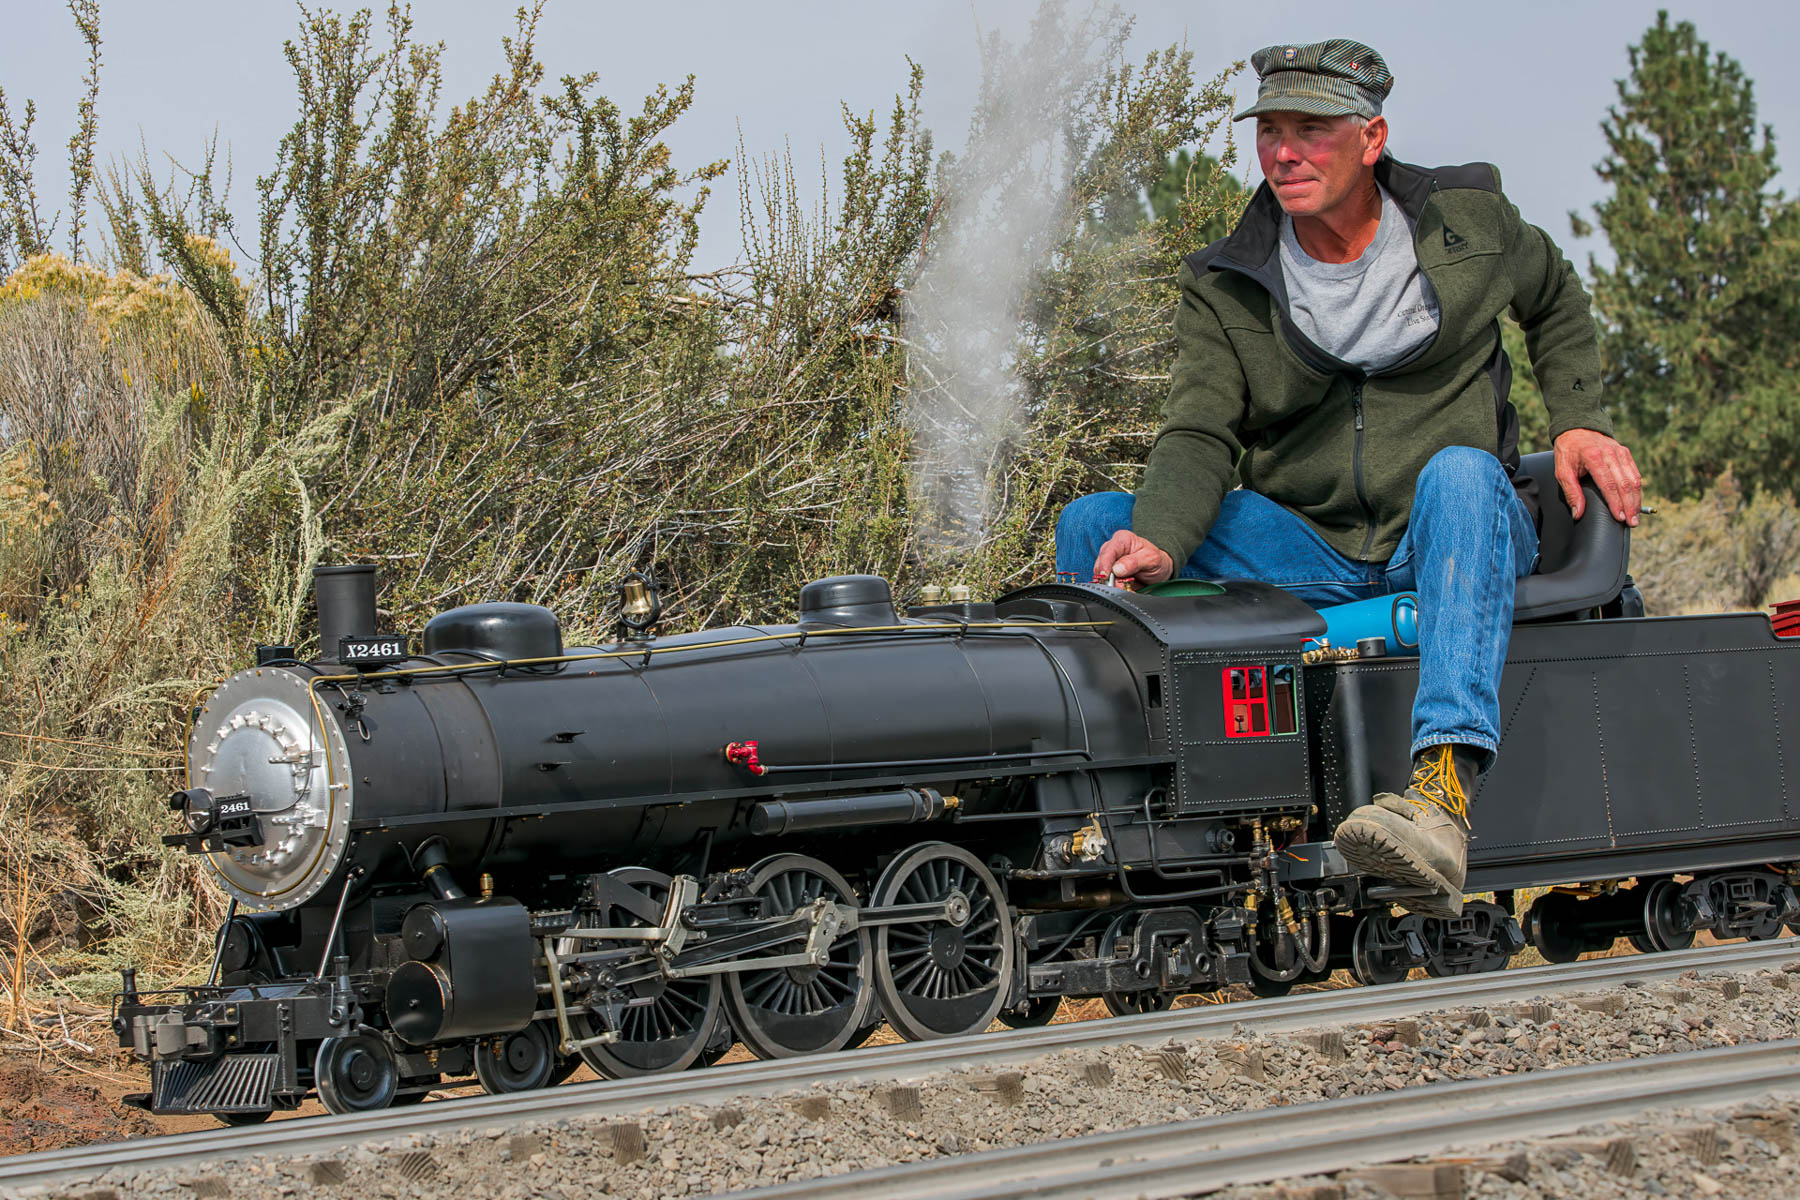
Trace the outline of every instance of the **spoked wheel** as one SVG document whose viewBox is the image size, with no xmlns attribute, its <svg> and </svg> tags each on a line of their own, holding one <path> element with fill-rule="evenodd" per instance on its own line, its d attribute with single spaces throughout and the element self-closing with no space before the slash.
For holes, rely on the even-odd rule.
<svg viewBox="0 0 1800 1200">
<path fill-rule="evenodd" d="M 833 940 L 825 964 L 741 970 L 724 977 L 724 1006 L 742 1043 L 758 1058 L 769 1059 L 840 1050 L 867 1024 L 872 996 L 863 969 L 872 947 L 868 930 L 859 929 Z M 749 872 L 747 892 L 766 901 L 767 916 L 786 916 L 822 897 L 841 903 L 856 904 L 854 891 L 844 877 L 823 862 L 800 855 L 779 855 L 762 861 Z M 799 952 L 801 943 L 790 943 L 768 950 L 767 957 Z"/>
<path fill-rule="evenodd" d="M 1352 973 L 1359 983 L 1369 986 L 1398 982 L 1407 978 L 1411 962 L 1405 953 L 1395 919 L 1384 913 L 1371 913 L 1357 923 L 1352 939 Z"/>
<path fill-rule="evenodd" d="M 333 1114 L 372 1111 L 389 1107 L 396 1093 L 399 1073 L 395 1057 L 385 1042 L 373 1036 L 359 1035 L 325 1038 L 321 1043 L 314 1064 L 314 1083 L 324 1107 Z"/>
<path fill-rule="evenodd" d="M 1648 951 L 1686 950 L 1694 943 L 1695 931 L 1687 925 L 1684 888 L 1671 879 L 1657 879 L 1646 889 L 1644 909 L 1644 931 L 1641 938 L 1648 943 Z M 1632 938 L 1633 945 L 1638 945 L 1640 935 L 1634 934 Z"/>
<path fill-rule="evenodd" d="M 1051 1023 L 1060 1011 L 1063 998 L 1059 996 L 1047 996 L 1028 999 L 1022 1012 L 1015 1008 L 1003 1008 L 997 1015 L 997 1019 L 1011 1029 L 1022 1029 L 1042 1027 Z"/>
<path fill-rule="evenodd" d="M 888 1021 L 905 1040 L 918 1041 L 985 1031 L 1000 1011 L 1010 980 L 1014 949 L 1011 916 L 996 878 L 974 855 L 961 847 L 937 842 L 915 845 L 891 862 L 878 881 L 870 900 L 873 907 L 947 903 L 951 920 L 877 926 L 874 938 L 874 987 Z"/>
<path fill-rule="evenodd" d="M 558 1065 L 557 1054 L 546 1022 L 534 1020 L 518 1031 L 484 1037 L 477 1041 L 473 1052 L 475 1074 L 483 1089 L 490 1094 L 499 1095 L 535 1090 L 549 1085 Z"/>
<path fill-rule="evenodd" d="M 717 974 L 672 980 L 660 975 L 624 987 L 632 1001 L 620 1016 L 619 1041 L 583 1046 L 579 1055 L 598 1074 L 610 1080 L 688 1068 L 702 1056 L 719 1021 L 722 987 Z M 604 907 L 583 912 L 582 917 L 600 928 L 652 927 L 661 922 L 672 882 L 669 876 L 649 868 L 627 867 L 608 872 L 614 886 Z M 571 1019 L 579 1036 L 595 1036 L 605 1028 L 588 1015 Z M 583 950 L 625 947 L 629 942 L 583 942 Z"/>
</svg>

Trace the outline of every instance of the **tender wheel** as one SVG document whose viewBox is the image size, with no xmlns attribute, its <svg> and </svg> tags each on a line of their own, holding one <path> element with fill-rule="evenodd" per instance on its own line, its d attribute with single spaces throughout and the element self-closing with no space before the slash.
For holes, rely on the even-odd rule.
<svg viewBox="0 0 1800 1200">
<path fill-rule="evenodd" d="M 1525 934 L 1547 962 L 1560 964 L 1576 961 L 1583 952 L 1600 948 L 1590 944 L 1579 928 L 1577 911 L 1580 901 L 1568 893 L 1550 892 L 1539 897 L 1528 912 L 1525 921 Z"/>
<path fill-rule="evenodd" d="M 549 1085 L 557 1066 L 557 1057 L 547 1023 L 534 1020 L 519 1031 L 480 1038 L 477 1042 L 473 1054 L 475 1075 L 486 1092 L 497 1095 L 535 1090 Z"/>
<path fill-rule="evenodd" d="M 1648 944 L 1647 952 L 1680 950 L 1688 948 L 1694 943 L 1695 932 L 1688 924 L 1684 888 L 1673 880 L 1665 878 L 1654 881 L 1645 891 L 1643 941 Z M 1639 945 L 1639 935 L 1634 934 L 1631 939 L 1634 945 Z"/>
<path fill-rule="evenodd" d="M 1063 998 L 1059 996 L 1048 996 L 1028 999 L 1023 1012 L 1012 1008 L 1003 1008 L 997 1015 L 997 1019 L 1011 1029 L 1022 1029 L 1042 1027 L 1051 1023 L 1060 1011 Z"/>
<path fill-rule="evenodd" d="M 867 1022 L 872 995 L 862 968 L 872 950 L 868 930 L 861 929 L 839 936 L 831 945 L 825 964 L 742 970 L 724 977 L 724 1005 L 741 1042 L 757 1057 L 767 1059 L 842 1049 Z M 747 892 L 767 901 L 768 915 L 788 915 L 821 897 L 854 905 L 854 891 L 842 875 L 821 861 L 798 855 L 777 855 L 758 864 L 749 874 Z M 796 943 L 769 950 L 765 956 L 794 954 Z"/>
<path fill-rule="evenodd" d="M 1429 977 L 1442 978 L 1504 970 L 1515 952 L 1524 946 L 1521 932 L 1511 926 L 1512 918 L 1502 907 L 1486 902 L 1475 901 L 1465 904 L 1461 917 L 1450 919 L 1409 916 L 1399 924 L 1399 932 L 1415 931 L 1426 946 L 1428 954 L 1425 968 Z"/>
<path fill-rule="evenodd" d="M 1357 923 L 1352 939 L 1351 972 L 1358 982 L 1366 986 L 1394 983 L 1406 979 L 1410 969 L 1410 963 L 1393 918 L 1386 914 L 1375 913 L 1366 916 Z"/>
<path fill-rule="evenodd" d="M 393 1101 L 398 1085 L 398 1066 L 388 1045 L 377 1037 L 359 1035 L 325 1038 L 321 1043 L 314 1064 L 314 1083 L 324 1107 L 333 1114 L 373 1111 L 388 1107 Z"/>
<path fill-rule="evenodd" d="M 602 1078 L 617 1079 L 688 1068 L 702 1057 L 720 1017 L 722 986 L 717 975 L 672 980 L 659 975 L 623 988 L 636 1002 L 622 1011 L 619 1041 L 583 1046 L 579 1056 Z M 629 867 L 608 872 L 616 886 L 605 908 L 583 912 L 582 917 L 603 928 L 651 927 L 660 923 L 672 883 L 670 876 L 647 868 Z M 578 1036 L 595 1036 L 605 1028 L 588 1015 L 571 1019 Z M 628 942 L 583 942 L 584 951 L 627 946 Z"/>
<path fill-rule="evenodd" d="M 971 852 L 947 843 L 924 843 L 906 850 L 883 871 L 871 897 L 871 907 L 951 902 L 952 920 L 878 926 L 874 935 L 874 987 L 888 1022 L 904 1039 L 918 1041 L 985 1031 L 1001 1010 L 1012 968 L 1014 947 L 1010 913 L 996 878 Z"/>
</svg>

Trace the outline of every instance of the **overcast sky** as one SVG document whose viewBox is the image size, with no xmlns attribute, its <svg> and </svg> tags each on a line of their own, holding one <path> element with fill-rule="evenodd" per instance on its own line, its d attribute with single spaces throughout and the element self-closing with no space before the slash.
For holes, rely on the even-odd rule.
<svg viewBox="0 0 1800 1200">
<path fill-rule="evenodd" d="M 1507 191 L 1530 220 L 1549 228 L 1582 267 L 1593 245 L 1572 242 L 1566 212 L 1593 204 L 1603 194 L 1592 168 L 1605 151 L 1598 125 L 1627 66 L 1626 49 L 1654 19 L 1659 4 L 1634 0 L 1514 0 L 1509 5 L 1391 2 L 1361 8 L 1286 0 L 1136 0 L 1133 55 L 1178 42 L 1193 50 L 1202 77 L 1266 44 L 1349 36 L 1368 42 L 1385 56 L 1398 81 L 1387 106 L 1397 155 L 1421 163 L 1490 160 L 1501 167 Z M 753 157 L 791 145 L 803 170 L 816 165 L 821 148 L 834 165 L 846 146 L 838 104 L 884 113 L 905 83 L 909 55 L 926 69 L 925 115 L 942 148 L 960 145 L 978 78 L 977 30 L 1023 30 L 1037 0 L 924 0 L 880 6 L 820 0 L 687 0 L 676 5 L 549 0 L 540 47 L 551 76 L 595 71 L 607 96 L 631 112 L 654 86 L 697 75 L 698 99 L 668 139 L 680 165 L 731 156 L 740 130 Z M 102 158 L 147 148 L 194 161 L 214 127 L 235 161 L 234 205 L 247 243 L 254 236 L 252 183 L 295 118 L 293 81 L 280 48 L 296 27 L 296 7 L 270 0 L 108 0 L 103 6 L 104 61 L 99 112 Z M 28 97 L 38 101 L 41 191 L 57 199 L 67 192 L 64 143 L 72 130 L 82 64 L 80 42 L 65 8 L 52 0 L 6 0 L 5 36 L 0 38 L 0 82 L 16 117 Z M 1668 3 L 1673 17 L 1695 20 L 1702 36 L 1743 63 L 1756 88 L 1760 117 L 1780 134 L 1800 129 L 1800 77 L 1791 58 L 1800 41 L 1800 5 L 1763 0 L 1718 4 Z M 446 41 L 446 98 L 458 99 L 477 91 L 500 65 L 499 39 L 512 28 L 512 1 L 422 0 L 413 9 L 420 40 Z M 710 207 L 698 265 L 720 266 L 737 256 L 736 181 L 728 176 Z M 1247 70 L 1237 78 L 1240 98 L 1254 94 L 1255 77 Z M 1243 169 L 1255 181 L 1253 154 Z"/>
</svg>

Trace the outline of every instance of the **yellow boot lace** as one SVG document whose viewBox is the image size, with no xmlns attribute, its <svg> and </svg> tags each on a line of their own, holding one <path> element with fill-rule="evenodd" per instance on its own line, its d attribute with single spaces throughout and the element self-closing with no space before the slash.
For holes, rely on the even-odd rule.
<svg viewBox="0 0 1800 1200">
<path fill-rule="evenodd" d="M 1427 750 L 1415 767 L 1406 796 L 1409 801 L 1422 809 L 1426 807 L 1414 797 L 1421 796 L 1466 824 L 1468 823 L 1468 801 L 1453 761 L 1453 750 L 1449 743 Z"/>
</svg>

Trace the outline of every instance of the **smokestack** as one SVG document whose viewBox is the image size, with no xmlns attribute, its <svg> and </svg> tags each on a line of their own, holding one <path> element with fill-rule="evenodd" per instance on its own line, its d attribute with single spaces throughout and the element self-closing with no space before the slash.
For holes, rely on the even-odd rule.
<svg viewBox="0 0 1800 1200">
<path fill-rule="evenodd" d="M 319 659 L 329 662 L 338 661 L 342 637 L 364 636 L 376 633 L 376 568 L 372 565 L 315 566 L 313 573 L 320 637 Z"/>
</svg>

